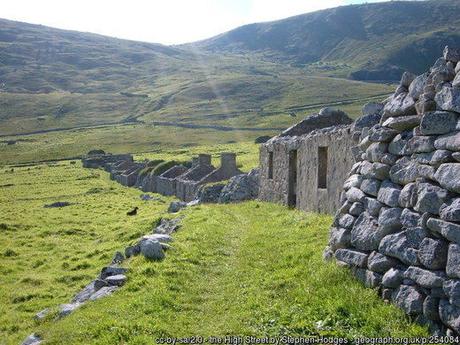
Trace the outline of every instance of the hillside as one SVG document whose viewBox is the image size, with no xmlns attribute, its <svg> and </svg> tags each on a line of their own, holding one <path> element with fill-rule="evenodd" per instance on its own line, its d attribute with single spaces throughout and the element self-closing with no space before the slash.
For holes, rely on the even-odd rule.
<svg viewBox="0 0 460 345">
<path fill-rule="evenodd" d="M 256 54 L 266 60 L 282 62 L 300 66 L 307 66 L 314 72 L 335 73 L 343 75 L 348 72 L 352 78 L 364 80 L 399 79 L 402 71 L 407 70 L 417 73 L 425 71 L 437 57 L 438 53 L 447 44 L 460 45 L 460 35 L 458 28 L 460 21 L 460 2 L 453 0 L 433 0 L 429 1 L 397 1 L 369 4 L 344 6 L 297 16 L 277 21 L 247 25 L 204 41 L 195 43 L 189 46 L 216 53 Z"/>
<path fill-rule="evenodd" d="M 346 103 L 365 102 L 368 97 L 388 94 L 391 90 L 389 86 L 364 83 L 313 75 L 308 71 L 280 63 L 260 60 L 256 55 L 239 56 L 195 51 L 181 47 L 168 47 L 156 44 L 135 42 L 86 33 L 54 29 L 48 27 L 4 20 L 0 20 L 0 136 L 108 124 L 144 123 L 163 122 L 251 128 L 257 127 L 282 128 L 296 120 L 287 114 L 338 101 Z"/>
<path fill-rule="evenodd" d="M 431 63 L 445 44 L 460 45 L 460 34 L 455 30 L 460 22 L 460 2 L 451 0 L 418 2 L 393 2 L 339 7 L 298 16 L 274 22 L 248 25 L 210 39 L 188 45 L 170 46 L 124 40 L 87 33 L 63 30 L 0 19 L 0 136 L 9 136 L 67 130 L 81 131 L 85 128 L 106 125 L 116 126 L 114 133 L 120 132 L 117 126 L 132 125 L 157 127 L 167 134 L 165 128 L 194 129 L 193 140 L 179 140 L 181 144 L 195 145 L 198 138 L 216 138 L 215 133 L 210 134 L 205 130 L 245 132 L 244 140 L 253 140 L 263 130 L 274 134 L 323 106 L 333 105 L 343 107 L 354 117 L 358 116 L 360 107 L 370 100 L 382 100 L 395 88 L 391 85 L 365 82 L 351 79 L 398 79 L 403 69 L 419 72 Z M 152 144 L 143 136 L 135 136 L 132 147 L 143 148 Z M 171 141 L 152 140 L 169 145 Z M 5 138 L 7 143 L 16 138 Z M 81 142 L 79 135 L 73 141 Z"/>
</svg>

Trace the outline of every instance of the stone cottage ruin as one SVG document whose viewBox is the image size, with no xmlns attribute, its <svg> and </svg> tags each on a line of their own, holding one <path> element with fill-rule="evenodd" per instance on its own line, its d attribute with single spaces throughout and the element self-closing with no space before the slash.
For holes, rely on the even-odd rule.
<svg viewBox="0 0 460 345">
<path fill-rule="evenodd" d="M 363 118 L 354 123 L 343 111 L 326 108 L 322 109 L 317 115 L 312 115 L 263 144 L 260 149 L 260 183 L 259 196 L 261 200 L 276 202 L 303 210 L 327 213 L 333 213 L 338 208 L 343 183 L 355 161 L 351 149 L 356 145 L 362 125 L 375 122 L 376 116 L 381 108 L 378 104 L 371 104 L 363 110 L 364 114 Z"/>
<path fill-rule="evenodd" d="M 460 62 L 460 49 L 445 48 L 444 54 L 427 73 L 417 76 L 405 73 L 395 93 L 386 100 L 380 123 L 362 131 L 358 145 L 353 148 L 357 162 L 352 167 L 343 188 L 340 207 L 331 228 L 329 244 L 325 252 L 325 258 L 335 258 L 339 264 L 348 267 L 365 285 L 378 289 L 383 299 L 391 301 L 420 322 L 428 325 L 433 334 L 459 335 L 460 331 Z"/>
</svg>

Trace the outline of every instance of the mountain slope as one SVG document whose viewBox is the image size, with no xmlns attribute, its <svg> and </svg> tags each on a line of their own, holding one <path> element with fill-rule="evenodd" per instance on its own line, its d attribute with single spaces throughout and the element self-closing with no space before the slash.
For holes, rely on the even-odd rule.
<svg viewBox="0 0 460 345">
<path fill-rule="evenodd" d="M 350 66 L 351 77 L 358 79 L 398 79 L 402 71 L 406 69 L 415 72 L 421 72 L 431 65 L 446 44 L 460 45 L 460 33 L 457 29 L 460 23 L 460 2 L 455 0 L 433 0 L 431 1 L 402 1 L 346 6 L 310 13 L 272 22 L 247 25 L 209 39 L 192 44 L 196 48 L 216 53 L 257 54 L 267 60 L 294 64 L 307 65 L 320 62 L 335 65 L 344 63 Z M 331 66 L 326 66 L 330 73 Z"/>
<path fill-rule="evenodd" d="M 181 123 L 233 127 L 284 127 L 297 120 L 287 114 L 306 109 L 312 104 L 327 104 L 339 100 L 348 101 L 389 93 L 391 88 L 384 85 L 361 83 L 343 79 L 312 76 L 309 71 L 280 63 L 261 60 L 254 55 L 238 56 L 195 51 L 181 47 L 168 47 L 156 44 L 129 41 L 85 33 L 55 29 L 42 26 L 4 20 L 0 20 L 0 135 L 25 133 L 108 124 L 120 124 L 140 122 L 166 121 L 170 123 Z"/>
</svg>

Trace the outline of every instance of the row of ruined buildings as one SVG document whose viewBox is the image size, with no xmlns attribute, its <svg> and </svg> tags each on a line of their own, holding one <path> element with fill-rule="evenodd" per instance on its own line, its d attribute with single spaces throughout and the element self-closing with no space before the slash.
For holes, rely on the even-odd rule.
<svg viewBox="0 0 460 345">
<path fill-rule="evenodd" d="M 201 187 L 208 184 L 227 180 L 242 173 L 238 168 L 236 162 L 236 155 L 233 153 L 221 153 L 221 165 L 217 168 L 212 165 L 211 160 L 211 155 L 205 154 L 201 154 L 194 158 L 191 163 L 186 162 L 180 163 L 159 161 L 146 161 L 140 162 L 134 161 L 133 156 L 129 154 L 107 154 L 104 152 L 99 152 L 94 154 L 89 154 L 83 158 L 83 166 L 87 168 L 102 168 L 110 173 L 110 178 L 125 186 L 132 187 L 137 187 L 146 192 L 155 192 L 167 196 L 175 196 L 180 199 L 187 202 L 194 200 Z"/>
</svg>

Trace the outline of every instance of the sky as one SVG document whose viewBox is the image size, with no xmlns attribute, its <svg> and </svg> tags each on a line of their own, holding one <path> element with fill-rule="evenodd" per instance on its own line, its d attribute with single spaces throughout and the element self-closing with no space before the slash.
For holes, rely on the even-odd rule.
<svg viewBox="0 0 460 345">
<path fill-rule="evenodd" d="M 0 11 L 0 18 L 8 19 L 66 29 L 97 33 L 114 37 L 165 44 L 180 44 L 205 39 L 245 24 L 280 19 L 295 15 L 338 6 L 367 2 L 380 2 L 384 0 L 259 0 L 1 0 Z"/>
</svg>

